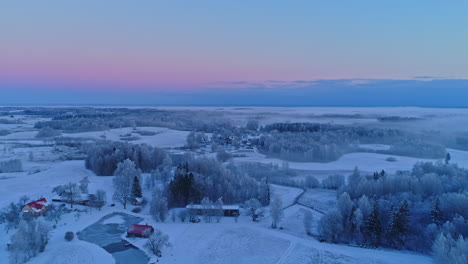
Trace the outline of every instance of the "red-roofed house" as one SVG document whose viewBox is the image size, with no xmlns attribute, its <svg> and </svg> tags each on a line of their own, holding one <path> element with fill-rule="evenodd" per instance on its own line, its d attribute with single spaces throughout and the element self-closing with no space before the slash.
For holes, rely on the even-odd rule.
<svg viewBox="0 0 468 264">
<path fill-rule="evenodd" d="M 25 205 L 22 210 L 23 213 L 30 213 L 36 216 L 41 215 L 45 212 L 47 211 L 49 205 L 47 200 L 45 198 L 41 198 L 41 199 L 31 202 Z"/>
<path fill-rule="evenodd" d="M 140 225 L 134 224 L 130 226 L 127 232 L 127 237 L 139 237 L 148 238 L 154 232 L 154 228 L 150 225 Z"/>
</svg>

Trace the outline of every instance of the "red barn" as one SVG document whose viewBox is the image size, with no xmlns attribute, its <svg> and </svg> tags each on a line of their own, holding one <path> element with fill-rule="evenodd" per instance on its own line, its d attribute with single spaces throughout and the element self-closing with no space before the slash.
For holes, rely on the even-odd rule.
<svg viewBox="0 0 468 264">
<path fill-rule="evenodd" d="M 48 203 L 46 199 L 45 198 L 41 198 L 41 199 L 31 202 L 25 205 L 22 210 L 23 213 L 30 213 L 37 216 L 42 214 L 46 211 L 48 207 Z"/>
<path fill-rule="evenodd" d="M 154 232 L 154 228 L 150 225 L 140 225 L 134 224 L 130 226 L 127 232 L 127 237 L 139 237 L 148 238 Z"/>
</svg>

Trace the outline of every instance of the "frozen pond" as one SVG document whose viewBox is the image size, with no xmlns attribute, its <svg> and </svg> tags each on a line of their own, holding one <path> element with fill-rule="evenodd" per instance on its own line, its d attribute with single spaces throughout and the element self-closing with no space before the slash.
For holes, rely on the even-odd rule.
<svg viewBox="0 0 468 264">
<path fill-rule="evenodd" d="M 112 254 L 117 264 L 131 263 L 134 264 L 147 264 L 149 260 L 145 253 L 133 246 L 127 244 L 121 237 L 127 230 L 131 224 L 137 224 L 142 221 L 142 218 L 133 216 L 123 213 L 114 213 L 104 217 L 97 222 L 84 229 L 78 234 L 78 238 L 98 245 L 103 248 L 108 252 Z"/>
</svg>

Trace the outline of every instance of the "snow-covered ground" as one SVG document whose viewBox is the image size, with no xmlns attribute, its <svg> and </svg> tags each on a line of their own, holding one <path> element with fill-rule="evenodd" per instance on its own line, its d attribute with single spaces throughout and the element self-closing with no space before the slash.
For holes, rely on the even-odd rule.
<svg viewBox="0 0 468 264">
<path fill-rule="evenodd" d="M 272 195 L 276 195 L 280 197 L 283 203 L 283 207 L 286 207 L 291 205 L 294 204 L 295 200 L 303 191 L 302 189 L 291 187 L 283 186 L 279 185 L 271 184 L 271 189 Z"/>
<path fill-rule="evenodd" d="M 158 263 L 201 263 L 205 264 L 228 263 L 299 263 L 433 263 L 429 256 L 389 250 L 377 250 L 356 248 L 345 245 L 322 243 L 305 234 L 302 221 L 304 210 L 310 210 L 313 214 L 313 234 L 322 213 L 311 208 L 326 211 L 335 200 L 336 192 L 316 189 L 307 191 L 298 199 L 299 195 L 303 193 L 302 189 L 275 185 L 271 185 L 273 195 L 279 195 L 283 202 L 285 217 L 278 230 L 271 229 L 268 215 L 258 223 L 254 223 L 248 216 L 240 216 L 237 223 L 233 218 L 223 218 L 220 224 L 214 223 L 173 223 L 170 219 L 163 223 L 155 223 L 148 214 L 147 206 L 139 216 L 145 219 L 141 222 L 151 224 L 169 235 L 172 247 L 163 250 L 163 256 Z M 54 152 L 53 147 L 45 145 L 43 141 L 35 138 L 37 131 L 33 127 L 35 122 L 48 119 L 24 116 L 15 116 L 23 121 L 23 124 L 0 124 L 0 129 L 7 129 L 14 133 L 0 137 L 0 160 L 18 158 L 23 161 L 24 172 L 0 174 L 0 209 L 12 202 L 17 202 L 20 196 L 27 195 L 33 199 L 44 197 L 50 200 L 54 196 L 51 191 L 54 186 L 71 182 L 77 182 L 87 175 L 90 181 L 89 190 L 92 194 L 98 189 L 104 189 L 107 193 L 108 204 L 100 212 L 93 208 L 92 212 L 82 213 L 78 220 L 75 213 L 65 214 L 51 234 L 50 242 L 44 251 L 28 263 L 43 264 L 75 263 L 84 264 L 97 263 L 101 264 L 114 263 L 113 256 L 97 245 L 79 240 L 75 237 L 72 242 L 67 242 L 64 237 L 66 231 L 78 232 L 93 224 L 103 217 L 114 212 L 124 212 L 131 214 L 132 205 L 125 211 L 120 204 L 111 208 L 113 190 L 112 177 L 99 177 L 85 169 L 84 161 L 61 161 L 59 152 Z M 401 115 L 412 117 L 426 117 L 432 115 L 439 117 L 468 115 L 468 110 L 405 108 L 387 108 L 383 109 L 367 108 L 223 108 L 215 111 L 225 111 L 226 115 L 243 122 L 257 116 L 262 123 L 278 121 L 313 121 L 341 123 L 377 123 L 376 115 Z M 291 168 L 306 171 L 320 179 L 337 171 L 350 172 L 357 165 L 363 172 L 408 170 L 418 161 L 433 161 L 406 157 L 395 156 L 396 162 L 387 162 L 388 155 L 369 153 L 352 153 L 345 155 L 336 161 L 328 163 L 309 163 L 289 162 Z M 155 135 L 141 135 L 132 128 L 112 129 L 107 131 L 65 134 L 64 136 L 83 138 L 106 139 L 118 141 L 129 134 L 137 139 L 131 143 L 144 143 L 154 146 L 166 148 L 174 148 L 184 146 L 189 132 L 157 127 L 152 128 L 138 127 L 137 131 L 151 132 Z M 282 160 L 268 158 L 259 153 L 249 152 L 246 157 L 235 158 L 234 162 L 257 162 L 283 164 Z M 14 230 L 6 235 L 4 225 L 0 225 L 0 263 L 8 263 L 8 254 L 5 246 Z M 468 151 L 448 149 L 452 157 L 451 163 L 457 163 L 463 167 L 468 167 Z M 105 224 L 120 224 L 123 220 L 120 216 L 116 216 L 105 220 Z M 385 145 L 363 145 L 362 147 L 374 150 L 387 148 Z M 145 239 L 130 239 L 140 248 L 145 243 Z M 352 117 L 320 117 L 320 115 L 364 115 Z M 19 144 L 42 145 L 32 147 Z M 80 206 L 74 206 L 79 209 L 86 209 Z M 316 176 L 314 171 L 321 171 Z M 29 158 L 31 152 L 34 159 Z"/>
<path fill-rule="evenodd" d="M 308 189 L 301 197 L 299 200 L 300 204 L 308 207 L 316 209 L 320 211 L 325 212 L 335 207 L 336 203 L 337 193 L 335 190 L 317 189 Z"/>
<path fill-rule="evenodd" d="M 417 263 L 432 263 L 431 257 L 416 254 L 393 251 L 356 248 L 344 245 L 337 245 L 319 242 L 311 237 L 293 235 L 283 230 L 274 230 L 269 227 L 269 219 L 265 219 L 258 223 L 252 223 L 249 217 L 240 217 L 238 224 L 231 218 L 224 218 L 220 224 L 213 223 L 209 224 L 203 223 L 194 224 L 188 223 L 154 223 L 150 218 L 143 221 L 148 222 L 170 236 L 172 247 L 163 250 L 163 256 L 159 262 L 163 264 L 188 263 L 208 263 L 212 264 L 225 263 L 256 263 L 260 264 L 293 263 L 301 264 L 316 263 Z M 144 244 L 144 239 L 133 239 L 132 242 L 140 246 Z M 302 226 L 295 227 L 302 230 Z"/>
<path fill-rule="evenodd" d="M 312 162 L 289 162 L 289 166 L 293 169 L 315 171 L 352 171 L 357 166 L 362 172 L 372 172 L 384 170 L 391 173 L 403 170 L 410 170 L 416 162 L 422 161 L 427 162 L 434 162 L 439 160 L 414 158 L 410 157 L 362 152 L 350 153 L 344 155 L 336 161 L 324 163 Z M 235 158 L 235 161 L 240 162 L 250 162 L 269 163 L 281 165 L 284 161 L 276 158 L 269 158 L 262 154 L 254 152 L 249 153 L 245 153 L 246 157 Z M 468 168 L 468 151 L 448 149 L 452 157 L 451 163 L 456 163 L 461 167 Z M 397 160 L 391 162 L 386 159 L 393 157 Z"/>
</svg>

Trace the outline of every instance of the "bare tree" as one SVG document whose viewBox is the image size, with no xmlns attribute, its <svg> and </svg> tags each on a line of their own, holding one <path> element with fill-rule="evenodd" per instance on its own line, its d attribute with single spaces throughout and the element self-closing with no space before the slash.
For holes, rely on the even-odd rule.
<svg viewBox="0 0 468 264">
<path fill-rule="evenodd" d="M 81 181 L 80 179 L 80 184 L 79 186 L 81 193 L 85 194 L 88 193 L 88 186 L 90 182 L 88 177 L 86 175 Z"/>
<path fill-rule="evenodd" d="M 276 195 L 275 195 L 270 205 L 270 215 L 272 219 L 272 223 L 271 227 L 273 228 L 277 228 L 278 223 L 280 222 L 283 217 L 284 213 L 283 212 L 283 204 L 281 199 L 280 196 Z"/>
<path fill-rule="evenodd" d="M 224 216 L 224 212 L 223 208 L 224 204 L 223 203 L 222 198 L 220 198 L 215 202 L 214 207 L 214 209 L 217 222 L 218 223 L 220 222 L 222 217 Z"/>
<path fill-rule="evenodd" d="M 53 204 L 52 204 L 48 210 L 46 215 L 46 219 L 50 221 L 54 221 L 56 225 L 61 218 L 61 217 L 64 213 L 63 207 L 61 206 L 57 206 Z"/>
<path fill-rule="evenodd" d="M 156 221 L 161 222 L 159 221 L 164 222 L 167 216 L 168 212 L 167 200 L 166 198 L 162 196 L 162 194 L 160 190 L 156 189 L 153 193 L 152 202 L 151 200 L 150 209 L 150 213 Z"/>
<path fill-rule="evenodd" d="M 71 183 L 71 182 L 65 185 L 60 185 L 53 188 L 52 192 L 56 193 L 60 196 L 64 198 L 67 203 L 70 203 L 71 208 L 73 208 L 73 206 L 80 197 L 80 191 L 76 183 Z"/>
<path fill-rule="evenodd" d="M 249 200 L 247 200 L 244 204 L 244 205 L 247 210 L 247 214 L 251 216 L 253 221 L 256 221 L 263 216 L 263 212 L 261 208 L 261 204 L 257 199 L 253 198 Z"/>
<path fill-rule="evenodd" d="M 145 247 L 158 257 L 162 256 L 161 252 L 162 248 L 171 246 L 170 242 L 169 241 L 169 237 L 167 234 L 163 234 L 160 230 L 156 229 L 154 232 L 147 240 Z"/>
<path fill-rule="evenodd" d="M 106 204 L 106 196 L 107 196 L 105 191 L 101 189 L 100 189 L 96 191 L 96 207 L 98 207 L 100 212 L 102 207 Z"/>
</svg>

